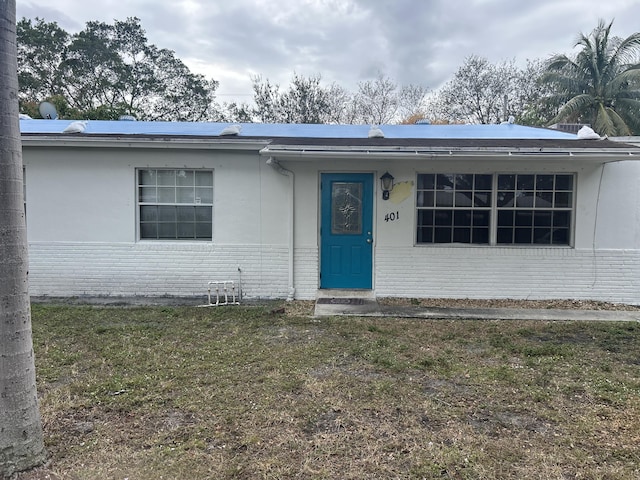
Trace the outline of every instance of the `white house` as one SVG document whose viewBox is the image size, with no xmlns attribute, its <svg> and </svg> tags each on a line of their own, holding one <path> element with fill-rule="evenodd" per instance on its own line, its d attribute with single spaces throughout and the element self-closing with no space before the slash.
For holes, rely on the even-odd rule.
<svg viewBox="0 0 640 480">
<path fill-rule="evenodd" d="M 579 140 L 575 134 L 515 125 L 381 125 L 384 138 L 369 138 L 369 126 L 244 124 L 221 136 L 227 125 L 210 123 L 90 121 L 82 134 L 62 134 L 69 120 L 21 120 L 32 296 L 203 296 L 208 281 L 241 280 L 244 297 L 314 299 L 319 288 L 370 289 L 378 296 L 419 297 L 549 299 L 589 299 L 640 304 L 640 147 L 606 140 Z"/>
</svg>

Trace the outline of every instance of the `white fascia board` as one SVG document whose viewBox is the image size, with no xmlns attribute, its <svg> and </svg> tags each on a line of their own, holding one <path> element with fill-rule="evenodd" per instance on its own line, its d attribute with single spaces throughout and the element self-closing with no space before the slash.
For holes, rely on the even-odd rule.
<svg viewBox="0 0 640 480">
<path fill-rule="evenodd" d="M 490 148 L 486 147 L 472 148 L 435 148 L 431 149 L 404 147 L 367 148 L 363 147 L 267 146 L 260 151 L 260 155 L 264 156 L 290 160 L 309 161 L 316 159 L 393 159 L 397 160 L 434 159 L 454 159 L 483 158 L 489 160 L 528 161 L 533 158 L 559 160 L 578 160 L 593 163 L 607 163 L 621 161 L 640 160 L 640 149 L 580 149 L 576 150 L 558 149 L 543 151 L 538 148 L 506 148 L 502 147 Z"/>
<path fill-rule="evenodd" d="M 243 150 L 258 151 L 269 143 L 268 141 L 246 140 L 235 140 L 212 138 L 208 139 L 196 138 L 153 137 L 133 138 L 126 136 L 120 136 L 112 138 L 83 136 L 76 136 L 66 135 L 62 137 L 60 135 L 52 136 L 47 135 L 27 136 L 22 135 L 22 145 L 29 147 L 44 147 L 48 148 L 57 147 L 106 148 L 184 149 L 207 150 Z"/>
</svg>

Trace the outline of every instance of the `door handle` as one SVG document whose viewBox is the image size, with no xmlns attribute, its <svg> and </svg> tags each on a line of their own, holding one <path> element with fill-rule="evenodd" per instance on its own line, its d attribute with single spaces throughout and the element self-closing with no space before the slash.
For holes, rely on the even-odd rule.
<svg viewBox="0 0 640 480">
<path fill-rule="evenodd" d="M 373 243 L 373 239 L 369 238 L 367 238 L 366 242 L 370 244 Z"/>
</svg>

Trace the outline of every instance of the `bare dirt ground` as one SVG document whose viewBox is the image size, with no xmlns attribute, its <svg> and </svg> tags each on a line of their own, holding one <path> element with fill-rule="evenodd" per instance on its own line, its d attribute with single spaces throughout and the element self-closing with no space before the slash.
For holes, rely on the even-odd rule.
<svg viewBox="0 0 640 480">
<path fill-rule="evenodd" d="M 48 465 L 46 465 L 41 467 L 25 472 L 10 477 L 10 480 L 59 480 L 59 478 L 56 474 L 51 471 Z"/>
<path fill-rule="evenodd" d="M 640 310 L 640 306 L 634 305 L 586 300 L 526 300 L 504 299 L 465 299 L 431 298 L 420 299 L 412 298 L 402 298 L 383 297 L 376 299 L 380 305 L 434 308 L 477 308 L 481 309 L 494 308 L 541 309 L 589 310 L 632 311 Z M 284 306 L 279 306 L 277 310 L 289 316 L 308 316 L 313 315 L 315 301 L 295 301 L 285 303 Z"/>
<path fill-rule="evenodd" d="M 588 300 L 529 300 L 507 299 L 458 299 L 436 298 L 418 299 L 396 298 L 385 297 L 387 298 L 377 298 L 380 305 L 433 307 L 444 308 L 507 308 L 530 309 L 558 309 L 591 310 L 630 311 L 640 310 L 640 306 L 634 305 Z"/>
<path fill-rule="evenodd" d="M 377 298 L 379 305 L 435 308 L 482 308 L 555 309 L 630 311 L 640 310 L 640 305 L 633 305 L 591 300 L 576 300 L 568 299 L 546 300 L 498 299 L 411 298 L 381 297 Z M 117 306 L 192 306 L 206 303 L 205 298 L 179 297 L 33 297 L 32 302 L 38 304 Z M 274 313 L 285 313 L 289 315 L 312 315 L 315 303 L 313 300 L 297 300 L 292 302 L 266 301 L 274 304 Z M 242 304 L 259 305 L 264 302 L 257 300 L 242 301 Z"/>
</svg>

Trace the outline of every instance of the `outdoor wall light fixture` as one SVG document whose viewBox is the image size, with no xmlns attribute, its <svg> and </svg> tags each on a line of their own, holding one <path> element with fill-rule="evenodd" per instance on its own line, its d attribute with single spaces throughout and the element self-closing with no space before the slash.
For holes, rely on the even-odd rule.
<svg viewBox="0 0 640 480">
<path fill-rule="evenodd" d="M 382 190 L 382 200 L 388 200 L 390 192 L 393 188 L 394 182 L 394 177 L 387 171 L 380 177 Z"/>
</svg>

